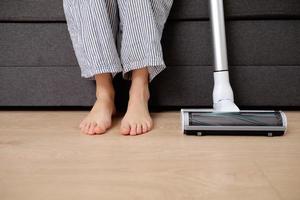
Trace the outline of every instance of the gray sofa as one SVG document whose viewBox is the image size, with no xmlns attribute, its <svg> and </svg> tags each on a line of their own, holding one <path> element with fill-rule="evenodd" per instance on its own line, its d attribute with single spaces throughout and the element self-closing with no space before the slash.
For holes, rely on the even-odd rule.
<svg viewBox="0 0 300 200">
<path fill-rule="evenodd" d="M 0 106 L 91 106 L 95 99 L 95 82 L 80 78 L 80 72 L 68 33 L 62 6 L 62 0 L 0 0 Z M 226 16 L 229 62 L 231 68 L 230 75 L 236 101 L 241 107 L 300 107 L 300 0 L 224 0 Z M 174 0 L 174 4 L 164 30 L 162 42 L 167 69 L 155 78 L 150 87 L 152 95 L 149 105 L 153 107 L 168 106 L 199 106 L 208 107 L 212 105 L 213 69 L 212 64 L 213 59 L 208 10 L 208 0 Z M 116 103 L 120 109 L 125 108 L 130 82 L 122 79 L 119 73 L 113 81 L 117 90 Z"/>
</svg>

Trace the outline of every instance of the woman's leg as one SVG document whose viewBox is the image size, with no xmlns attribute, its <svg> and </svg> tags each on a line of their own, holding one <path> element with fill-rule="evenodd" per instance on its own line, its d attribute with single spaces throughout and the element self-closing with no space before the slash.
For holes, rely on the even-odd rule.
<svg viewBox="0 0 300 200">
<path fill-rule="evenodd" d="M 115 75 L 123 70 L 120 61 L 116 46 L 116 36 L 119 24 L 118 15 L 117 2 L 113 0 L 103 0 L 99 1 L 91 0 L 64 0 L 63 5 L 69 31 L 74 49 L 81 71 L 81 76 L 92 80 L 96 80 L 96 94 L 97 100 L 91 111 L 85 119 L 84 118 L 80 124 L 81 131 L 88 134 L 104 133 L 111 125 L 111 117 L 115 109 L 114 104 L 114 89 L 112 84 L 112 80 Z"/>
<path fill-rule="evenodd" d="M 123 29 L 121 49 L 121 61 L 123 65 L 123 76 L 125 79 L 132 80 L 130 91 L 130 95 L 127 112 L 122 120 L 121 127 L 121 132 L 124 134 L 136 135 L 147 132 L 152 129 L 153 123 L 148 110 L 148 102 L 150 95 L 148 85 L 154 78 L 157 75 L 166 68 L 163 58 L 161 43 L 161 38 L 164 26 L 173 2 L 173 0 L 118 0 L 120 18 Z"/>
<path fill-rule="evenodd" d="M 127 111 L 124 117 L 121 122 L 120 132 L 125 135 L 138 135 L 147 132 L 151 130 L 153 126 L 153 122 L 148 109 L 148 101 L 150 97 L 149 89 L 148 85 L 149 73 L 146 68 L 137 69 L 132 71 L 132 81 L 129 93 L 129 98 Z"/>
</svg>

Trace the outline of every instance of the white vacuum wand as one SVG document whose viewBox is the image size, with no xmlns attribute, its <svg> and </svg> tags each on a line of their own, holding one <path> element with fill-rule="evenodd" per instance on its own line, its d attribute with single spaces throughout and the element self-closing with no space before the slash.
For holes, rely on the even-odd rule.
<svg viewBox="0 0 300 200">
<path fill-rule="evenodd" d="M 223 0 L 210 0 L 210 10 L 213 38 L 214 60 L 214 64 L 215 68 L 214 73 L 214 79 L 213 100 L 213 104 L 214 112 L 238 112 L 240 111 L 238 107 L 234 102 L 234 98 L 232 89 L 230 84 L 229 77 L 228 68 L 227 51 L 226 42 L 225 25 L 223 4 Z"/>
</svg>

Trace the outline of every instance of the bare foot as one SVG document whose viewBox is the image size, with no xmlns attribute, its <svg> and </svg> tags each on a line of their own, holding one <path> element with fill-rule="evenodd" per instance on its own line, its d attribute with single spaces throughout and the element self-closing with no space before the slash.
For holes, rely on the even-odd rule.
<svg viewBox="0 0 300 200">
<path fill-rule="evenodd" d="M 96 77 L 96 95 L 97 99 L 92 109 L 88 115 L 83 119 L 79 126 L 79 127 L 83 133 L 92 135 L 96 134 L 100 134 L 105 133 L 107 129 L 111 127 L 112 121 L 112 116 L 116 111 L 116 109 L 114 103 L 115 92 L 113 86 L 112 81 L 112 77 L 110 73 L 105 73 L 101 74 L 98 74 L 94 77 Z"/>
<path fill-rule="evenodd" d="M 100 134 L 105 133 L 107 129 L 111 127 L 112 121 L 112 116 L 116 111 L 113 98 L 105 97 L 101 98 L 97 98 L 97 99 L 92 109 L 88 115 L 83 119 L 79 126 L 79 129 L 80 127 L 82 133 L 89 134 L 89 135 Z"/>
<path fill-rule="evenodd" d="M 124 117 L 121 122 L 121 125 L 120 132 L 125 135 L 137 135 L 145 133 L 151 130 L 153 126 L 153 122 L 150 115 L 148 108 L 148 101 L 150 97 L 149 89 L 147 83 L 143 84 L 132 84 L 130 91 L 130 97 L 129 99 L 127 111 Z"/>
</svg>

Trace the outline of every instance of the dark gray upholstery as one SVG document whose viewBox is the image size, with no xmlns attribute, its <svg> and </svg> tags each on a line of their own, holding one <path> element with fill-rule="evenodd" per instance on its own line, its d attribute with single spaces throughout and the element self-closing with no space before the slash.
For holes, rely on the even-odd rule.
<svg viewBox="0 0 300 200">
<path fill-rule="evenodd" d="M 260 20 L 256 21 L 230 21 L 228 24 L 228 39 L 229 61 L 231 65 L 296 65 L 300 63 L 300 24 L 298 20 Z M 77 64 L 76 60 L 65 24 L 61 23 L 3 23 L 0 30 L 2 50 L 0 56 L 1 66 L 33 66 L 37 67 L 44 66 L 53 66 L 66 65 L 73 66 Z M 164 48 L 164 54 L 166 63 L 171 66 L 197 65 L 202 66 L 212 65 L 212 54 L 209 22 L 205 21 L 186 22 L 185 21 L 167 23 L 162 41 Z M 272 43 L 272 48 L 269 47 Z"/>
<path fill-rule="evenodd" d="M 34 67 L 15 67 L 1 67 L 0 91 L 1 95 L 1 105 L 16 106 L 20 105 L 49 106 L 54 105 L 85 106 L 92 105 L 95 99 L 94 92 L 94 82 L 82 79 L 78 76 L 79 72 L 79 67 L 56 66 Z M 299 106 L 300 99 L 299 95 L 300 75 L 299 66 L 233 66 L 231 74 L 231 81 L 236 95 L 236 99 L 240 106 Z M 211 106 L 212 99 L 211 95 L 213 84 L 211 66 L 173 66 L 166 69 L 157 80 L 153 81 L 151 88 L 152 96 L 150 101 L 151 105 L 184 106 Z M 118 88 L 117 100 L 119 108 L 126 105 L 126 100 L 129 83 L 122 80 L 119 73 L 114 81 L 116 88 Z"/>
<path fill-rule="evenodd" d="M 300 9 L 299 0 L 224 0 L 224 4 L 226 9 L 226 15 L 230 18 L 260 18 L 264 19 L 269 18 L 298 18 L 300 15 Z M 62 5 L 62 0 L 0 0 L 0 6 L 1 10 L 0 15 L 0 20 L 29 21 L 65 21 Z M 178 20 L 191 19 L 208 19 L 208 0 L 174 0 L 174 4 L 170 15 L 170 19 Z"/>
<path fill-rule="evenodd" d="M 0 0 L 0 106 L 91 106 L 95 99 L 94 91 L 95 83 L 80 77 L 80 71 L 67 30 L 62 5 L 62 0 Z M 228 49 L 231 79 L 237 103 L 241 106 L 300 106 L 300 0 L 254 0 L 250 1 L 236 0 L 225 0 L 227 24 Z M 151 95 L 150 106 L 211 106 L 211 95 L 213 84 L 212 50 L 210 26 L 208 19 L 208 0 L 175 0 L 170 16 L 165 28 L 162 42 L 167 69 L 155 78 L 151 85 Z M 127 93 L 130 82 L 123 80 L 119 74 L 114 81 L 117 92 L 116 102 L 121 109 L 126 105 Z"/>
</svg>

